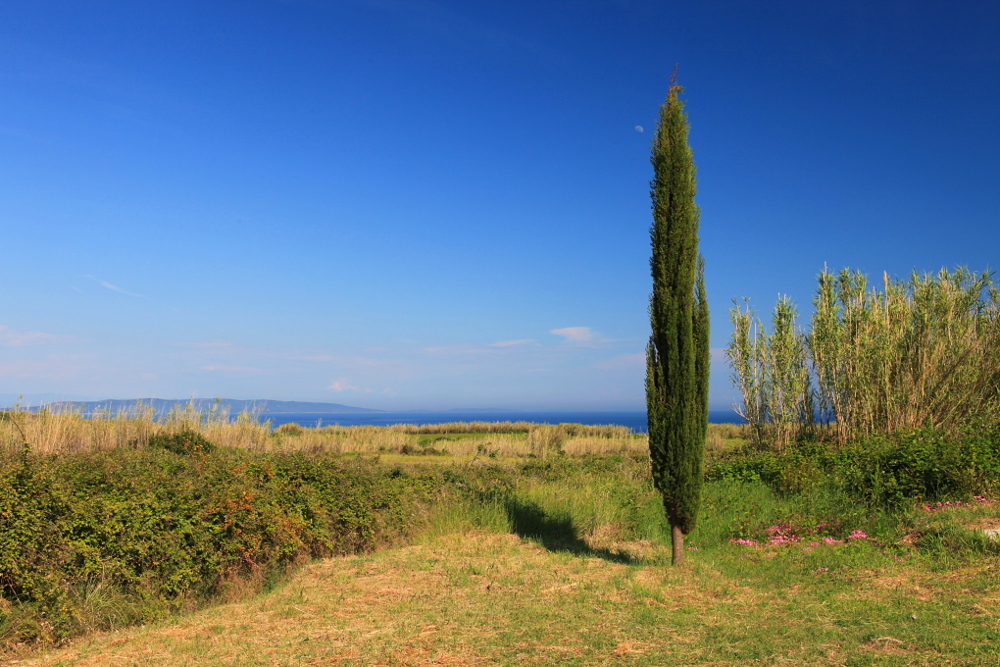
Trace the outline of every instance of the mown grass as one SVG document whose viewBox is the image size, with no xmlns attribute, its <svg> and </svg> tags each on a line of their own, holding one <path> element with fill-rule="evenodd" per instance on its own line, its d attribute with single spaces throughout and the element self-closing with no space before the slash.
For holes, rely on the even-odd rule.
<svg viewBox="0 0 1000 667">
<path fill-rule="evenodd" d="M 883 524 L 872 537 L 811 546 L 809 540 L 781 545 L 739 546 L 730 541 L 744 524 L 800 515 L 806 503 L 759 481 L 720 480 L 707 483 L 702 523 L 689 538 L 688 567 L 672 569 L 665 527 L 642 462 L 628 457 L 594 457 L 589 459 L 536 461 L 518 465 L 492 463 L 449 473 L 467 491 L 440 504 L 410 545 L 359 555 L 332 558 L 307 565 L 264 594 L 141 627 L 94 635 L 54 652 L 21 659 L 22 665 L 495 665 L 776 665 L 780 664 L 883 665 L 996 665 L 995 643 L 1000 637 L 999 549 L 975 533 L 978 526 L 1000 521 L 997 503 L 912 506 L 896 512 L 897 525 Z"/>
</svg>

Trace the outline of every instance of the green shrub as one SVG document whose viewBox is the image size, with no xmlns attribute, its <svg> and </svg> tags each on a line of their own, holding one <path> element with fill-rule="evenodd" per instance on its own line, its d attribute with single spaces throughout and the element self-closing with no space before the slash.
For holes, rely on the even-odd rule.
<svg viewBox="0 0 1000 667">
<path fill-rule="evenodd" d="M 835 487 L 848 496 L 871 507 L 897 507 L 912 501 L 967 497 L 992 493 L 1000 479 L 1000 435 L 995 431 L 969 428 L 957 435 L 950 435 L 940 430 L 924 429 L 887 436 L 875 436 L 839 449 L 820 442 L 794 442 L 783 452 L 742 449 L 715 459 L 706 472 L 708 480 L 761 481 L 780 493 L 791 494 L 812 493 L 823 487 Z"/>
<path fill-rule="evenodd" d="M 966 497 L 991 493 L 1000 474 L 1000 441 L 992 433 L 965 431 L 961 436 L 951 436 L 929 428 L 892 436 L 875 437 L 840 451 L 838 459 L 840 477 L 853 494 L 871 503 L 886 505 L 899 505 L 913 499 L 931 500 Z"/>
<path fill-rule="evenodd" d="M 257 582 L 305 558 L 364 551 L 400 539 L 420 525 L 421 504 L 430 497 L 431 481 L 385 469 L 369 462 L 299 454 L 254 454 L 241 450 L 207 448 L 196 440 L 178 438 L 150 448 L 47 457 L 33 455 L 0 457 L 0 643 L 36 641 L 55 642 L 84 631 L 128 622 L 152 620 L 169 612 L 188 609 L 225 592 L 235 581 Z M 198 451 L 200 456 L 177 456 Z"/>
<path fill-rule="evenodd" d="M 201 433 L 191 430 L 184 430 L 173 434 L 160 433 L 150 436 L 148 446 L 154 448 L 161 448 L 179 455 L 198 453 L 204 454 L 215 450 L 215 445 L 204 437 Z"/>
</svg>

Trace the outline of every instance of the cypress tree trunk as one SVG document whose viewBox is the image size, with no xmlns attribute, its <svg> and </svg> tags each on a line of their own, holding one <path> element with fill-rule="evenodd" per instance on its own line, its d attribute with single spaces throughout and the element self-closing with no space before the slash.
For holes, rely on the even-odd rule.
<svg viewBox="0 0 1000 667">
<path fill-rule="evenodd" d="M 684 557 L 684 536 L 694 528 L 700 503 L 703 453 L 707 429 L 709 356 L 708 337 L 709 317 L 704 285 L 704 262 L 698 251 L 699 211 L 694 201 L 696 189 L 695 168 L 688 140 L 688 121 L 678 94 L 683 90 L 672 79 L 666 103 L 662 105 L 651 157 L 654 173 L 651 189 L 653 215 L 651 268 L 653 289 L 650 301 L 651 335 L 647 348 L 647 368 L 646 387 L 649 445 L 654 484 L 662 496 L 666 515 L 672 528 L 673 564 L 681 565 Z"/>
</svg>

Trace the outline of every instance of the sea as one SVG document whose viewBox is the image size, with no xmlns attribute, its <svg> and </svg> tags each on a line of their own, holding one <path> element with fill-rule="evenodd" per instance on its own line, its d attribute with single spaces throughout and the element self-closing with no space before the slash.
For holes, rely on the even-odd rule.
<svg viewBox="0 0 1000 667">
<path fill-rule="evenodd" d="M 425 425 L 458 422 L 516 422 L 521 421 L 546 424 L 575 423 L 590 425 L 618 425 L 627 427 L 637 433 L 645 433 L 647 429 L 647 417 L 644 411 L 507 411 L 485 412 L 448 411 L 444 412 L 379 412 L 357 413 L 265 413 L 259 416 L 262 421 L 270 421 L 272 428 L 288 423 L 296 423 L 305 427 L 337 425 L 342 426 L 384 426 L 402 424 Z M 731 410 L 714 410 L 709 412 L 709 422 L 741 424 L 745 421 Z"/>
</svg>

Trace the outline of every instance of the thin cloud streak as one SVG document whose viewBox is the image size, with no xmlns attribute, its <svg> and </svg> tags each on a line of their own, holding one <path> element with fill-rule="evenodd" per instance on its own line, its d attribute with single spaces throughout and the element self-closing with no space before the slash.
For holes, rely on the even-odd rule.
<svg viewBox="0 0 1000 667">
<path fill-rule="evenodd" d="M 644 367 L 646 359 L 645 353 L 636 353 L 634 354 L 624 354 L 598 362 L 593 366 L 603 370 L 632 370 Z"/>
<path fill-rule="evenodd" d="M 103 280 L 91 275 L 84 275 L 83 277 L 93 280 L 103 287 L 110 290 L 129 296 L 146 299 L 150 298 L 145 295 L 128 291 L 122 288 Z"/>
<path fill-rule="evenodd" d="M 263 374 L 271 372 L 264 369 L 251 367 L 241 366 L 219 365 L 208 365 L 200 367 L 202 371 L 217 372 L 242 373 L 257 374 Z"/>
<path fill-rule="evenodd" d="M 374 389 L 366 387 L 353 386 L 347 378 L 342 378 L 331 383 L 327 388 L 339 393 L 347 391 L 349 392 L 364 393 L 375 393 Z M 388 393 L 387 389 L 384 393 Z"/>
</svg>

